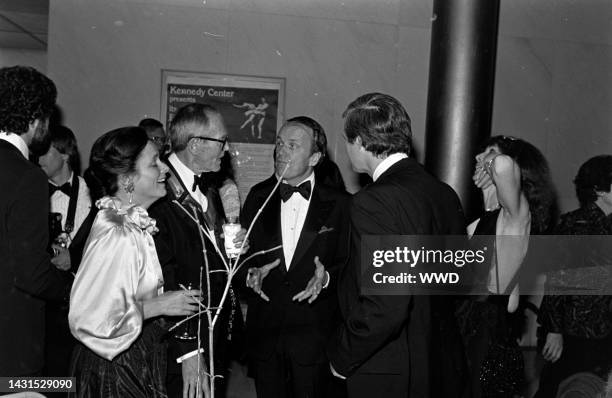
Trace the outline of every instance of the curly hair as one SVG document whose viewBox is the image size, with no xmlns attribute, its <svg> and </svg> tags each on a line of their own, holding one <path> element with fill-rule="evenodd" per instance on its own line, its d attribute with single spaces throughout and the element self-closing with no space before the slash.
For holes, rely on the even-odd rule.
<svg viewBox="0 0 612 398">
<path fill-rule="evenodd" d="M 135 171 L 137 159 L 146 146 L 148 141 L 148 137 L 144 129 L 130 126 L 116 129 L 108 132 L 97 139 L 93 145 L 90 156 L 89 167 L 85 172 L 84 177 L 90 190 L 93 201 L 107 195 L 114 195 L 118 189 L 118 177 L 123 174 L 133 173 Z"/>
<path fill-rule="evenodd" d="M 341 116 L 345 119 L 344 130 L 349 143 L 353 143 L 358 136 L 361 140 L 363 147 L 368 151 L 378 156 L 385 156 L 400 152 L 410 155 L 411 149 L 411 120 L 405 109 L 398 100 L 391 96 L 379 93 L 369 93 L 359 97 L 349 104 Z"/>
<path fill-rule="evenodd" d="M 557 210 L 556 203 L 556 197 L 548 164 L 543 154 L 533 145 L 519 138 L 500 135 L 491 137 L 484 145 L 482 149 L 496 145 L 501 153 L 511 157 L 519 166 L 521 173 L 521 189 L 528 201 L 531 214 L 531 234 L 541 234 L 549 232 L 554 225 Z"/>
<path fill-rule="evenodd" d="M 43 121 L 49 118 L 55 105 L 57 93 L 54 83 L 48 78 L 33 68 L 22 66 L 14 66 L 0 69 L 0 130 L 21 135 L 27 132 L 30 124 L 37 120 Z"/>
<path fill-rule="evenodd" d="M 597 200 L 597 192 L 610 192 L 612 181 L 612 155 L 601 155 L 591 158 L 581 165 L 577 174 L 574 180 L 576 194 L 581 205 L 583 207 Z"/>
</svg>

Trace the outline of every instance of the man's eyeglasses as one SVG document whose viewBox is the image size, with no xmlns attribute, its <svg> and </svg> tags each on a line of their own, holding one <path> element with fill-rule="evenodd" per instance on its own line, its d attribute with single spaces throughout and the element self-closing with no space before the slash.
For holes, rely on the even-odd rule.
<svg viewBox="0 0 612 398">
<path fill-rule="evenodd" d="M 215 142 L 221 143 L 223 147 L 228 143 L 228 137 L 226 137 L 223 139 L 218 139 L 209 137 L 197 136 L 192 136 L 194 137 L 190 137 L 188 141 L 192 140 L 193 139 L 198 139 Z"/>
<path fill-rule="evenodd" d="M 162 146 L 166 144 L 167 143 L 167 139 L 166 137 L 162 137 L 154 136 L 155 137 L 150 137 L 149 140 L 158 145 Z"/>
</svg>

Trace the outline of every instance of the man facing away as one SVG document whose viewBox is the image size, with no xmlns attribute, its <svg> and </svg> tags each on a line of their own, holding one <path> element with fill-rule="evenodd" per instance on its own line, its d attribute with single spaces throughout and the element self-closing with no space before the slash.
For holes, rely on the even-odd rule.
<svg viewBox="0 0 612 398">
<path fill-rule="evenodd" d="M 45 300 L 51 299 L 58 300 L 67 299 L 71 280 L 52 265 L 47 251 L 48 239 L 48 217 L 49 205 L 47 177 L 41 169 L 28 160 L 29 150 L 44 150 L 48 145 L 48 123 L 56 98 L 56 88 L 52 81 L 34 69 L 28 67 L 17 66 L 0 69 L 0 185 L 3 190 L 0 196 L 0 325 L 0 376 L 40 376 L 43 367 Z"/>
<path fill-rule="evenodd" d="M 282 176 L 282 183 L 272 196 L 255 223 L 250 237 L 251 251 L 258 252 L 282 245 L 280 249 L 255 258 L 249 265 L 247 284 L 256 293 L 249 296 L 247 317 L 247 342 L 250 371 L 254 377 L 258 398 L 336 397 L 325 351 L 325 345 L 335 325 L 334 318 L 337 309 L 336 286 L 338 271 L 347 258 L 348 242 L 348 194 L 322 184 L 315 176 L 314 167 L 326 153 L 324 131 L 320 124 L 308 117 L 301 116 L 287 120 L 278 133 L 275 152 L 275 174 L 252 188 L 244 204 L 243 220 L 249 225 Z"/>
<path fill-rule="evenodd" d="M 432 320 L 443 316 L 436 311 L 433 298 L 421 295 L 362 295 L 361 290 L 361 243 L 363 235 L 465 235 L 464 215 L 457 196 L 453 190 L 430 175 L 413 159 L 409 157 L 411 146 L 411 121 L 403 106 L 394 98 L 385 94 L 371 93 L 362 96 L 353 101 L 344 112 L 347 151 L 353 170 L 371 175 L 373 182 L 354 196 L 350 208 L 351 230 L 351 247 L 349 260 L 338 281 L 339 304 L 343 323 L 328 346 L 331 367 L 335 377 L 346 378 L 349 397 L 413 397 L 418 398 L 460 395 L 461 391 L 452 391 L 457 379 L 446 374 L 447 364 L 438 362 L 442 354 L 451 358 L 462 355 L 458 334 L 447 332 L 440 337 L 438 321 Z M 453 319 L 444 319 L 445 330 L 452 326 Z M 440 352 L 447 343 L 452 346 L 453 352 Z M 462 364 L 449 364 L 450 369 L 460 369 Z"/>
</svg>

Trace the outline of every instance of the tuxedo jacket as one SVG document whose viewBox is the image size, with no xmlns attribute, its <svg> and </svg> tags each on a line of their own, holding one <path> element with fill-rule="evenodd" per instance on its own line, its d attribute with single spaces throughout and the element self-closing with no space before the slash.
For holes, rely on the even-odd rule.
<svg viewBox="0 0 612 398">
<path fill-rule="evenodd" d="M 436 312 L 437 303 L 427 296 L 362 295 L 360 291 L 361 283 L 361 236 L 366 235 L 465 235 L 465 223 L 461 205 L 454 191 L 448 186 L 431 176 L 414 159 L 403 159 L 392 166 L 374 182 L 364 188 L 353 197 L 350 213 L 351 221 L 351 254 L 347 265 L 342 271 L 338 284 L 339 306 L 342 314 L 343 324 L 330 342 L 328 349 L 331 362 L 336 371 L 345 376 L 357 377 L 361 374 L 385 374 L 410 375 L 405 381 L 408 397 L 451 396 L 432 393 L 431 384 L 439 385 L 444 374 L 439 366 L 446 366 L 464 369 L 464 364 L 451 362 L 439 365 L 436 361 L 440 354 L 450 357 L 454 355 L 461 357 L 462 353 L 459 336 L 457 330 L 447 331 L 451 318 L 440 324 L 440 317 L 452 316 L 452 310 L 446 308 L 444 315 Z M 453 352 L 438 352 L 451 338 Z M 372 392 L 364 391 L 363 396 L 371 396 Z"/>
<path fill-rule="evenodd" d="M 3 190 L 0 196 L 0 326 L 0 376 L 15 376 L 31 374 L 40 371 L 43 366 L 45 299 L 65 300 L 69 295 L 70 280 L 67 274 L 56 269 L 50 262 L 50 258 L 46 250 L 48 241 L 48 211 L 49 207 L 47 178 L 43 171 L 24 157 L 18 149 L 4 140 L 0 140 L 0 185 Z"/>
<path fill-rule="evenodd" d="M 277 259 L 281 260 L 280 264 L 269 273 L 263 282 L 262 288 L 271 301 L 267 302 L 254 293 L 249 292 L 247 318 L 247 341 L 248 353 L 251 360 L 266 360 L 272 355 L 280 338 L 284 339 L 284 346 L 289 347 L 295 359 L 305 365 L 326 361 L 325 348 L 326 342 L 334 328 L 337 308 L 336 286 L 338 271 L 346 261 L 349 237 L 348 205 L 349 195 L 315 182 L 304 224 L 289 269 L 287 269 L 282 248 L 254 258 L 245 268 L 262 266 Z M 255 223 L 250 238 L 250 253 L 271 248 L 282 244 L 281 220 L 281 199 L 277 189 Z M 277 182 L 277 177 L 273 176 L 251 188 L 244 205 L 242 214 L 243 226 L 249 225 Z M 318 256 L 330 276 L 330 282 L 313 303 L 292 301 L 292 297 L 304 289 L 315 272 L 314 256 Z M 240 283 L 244 283 L 246 277 L 245 273 L 239 275 Z"/>
<path fill-rule="evenodd" d="M 197 209 L 197 215 L 214 231 L 217 243 L 222 253 L 224 252 L 223 241 L 220 237 L 225 216 L 218 192 L 215 187 L 208 188 L 205 194 L 208 200 L 208 208 L 206 214 L 202 216 L 201 207 L 191 196 L 171 167 L 168 163 L 170 170 L 166 181 L 167 195 L 149 207 L 149 215 L 156 220 L 159 231 L 154 237 L 156 248 L 164 276 L 164 291 L 180 290 L 179 284 L 186 286 L 190 282 L 196 289 L 199 285 L 200 268 L 206 269 L 201 240 L 197 225 L 174 201 L 178 201 L 193 215 L 193 209 Z M 209 240 L 205 238 L 206 257 L 208 262 L 212 302 L 215 307 L 220 301 L 227 281 L 227 274 L 220 257 Z M 176 365 L 176 358 L 197 349 L 197 340 L 180 340 L 173 337 L 175 331 L 170 331 L 169 371 L 173 373 L 180 373 L 180 367 Z M 221 364 L 225 359 L 225 343 L 229 333 L 227 324 L 229 300 L 229 296 L 220 318 L 215 327 L 215 360 Z M 206 321 L 206 315 L 202 314 L 201 338 L 203 347 L 208 353 L 208 325 Z M 206 281 L 207 277 L 205 270 L 202 274 L 202 284 L 203 298 L 207 296 Z M 167 318 L 171 324 L 180 321 L 181 317 Z"/>
</svg>

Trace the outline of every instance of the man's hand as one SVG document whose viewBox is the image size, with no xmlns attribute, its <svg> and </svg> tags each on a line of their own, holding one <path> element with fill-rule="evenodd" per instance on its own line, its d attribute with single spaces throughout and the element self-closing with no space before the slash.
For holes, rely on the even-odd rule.
<svg viewBox="0 0 612 398">
<path fill-rule="evenodd" d="M 552 333 L 548 332 L 546 337 L 546 341 L 542 352 L 544 359 L 552 362 L 556 362 L 560 357 L 562 353 L 563 349 L 563 335 L 559 333 Z"/>
<path fill-rule="evenodd" d="M 248 252 L 249 247 L 249 243 L 248 239 L 244 239 L 246 238 L 246 232 L 247 232 L 245 228 L 241 228 L 241 230 L 237 233 L 235 238 L 233 239 L 233 243 L 234 243 L 236 247 L 241 247 L 243 240 L 244 242 L 244 246 L 242 246 L 242 249 L 241 254 L 244 254 Z"/>
<path fill-rule="evenodd" d="M 346 378 L 347 377 L 343 376 L 337 372 L 336 371 L 330 361 L 330 369 L 333 376 L 343 380 L 346 380 Z"/>
<path fill-rule="evenodd" d="M 210 392 L 208 383 L 207 368 L 204 362 L 202 353 L 201 354 L 185 359 L 182 363 L 183 389 L 183 398 L 194 398 L 198 397 L 205 398 L 210 398 Z M 199 391 L 197 391 L 198 387 L 198 361 L 200 362 L 199 371 L 200 376 Z"/>
<path fill-rule="evenodd" d="M 265 265 L 259 268 L 249 268 L 247 276 L 246 285 L 252 289 L 265 301 L 269 301 L 268 297 L 262 290 L 262 286 L 263 280 L 269 273 L 273 269 L 279 265 L 281 259 L 278 259 L 273 262 Z"/>
<path fill-rule="evenodd" d="M 325 268 L 319 260 L 318 256 L 314 257 L 315 268 L 315 272 L 313 276 L 309 281 L 305 289 L 293 297 L 293 301 L 298 301 L 300 302 L 308 298 L 308 303 L 311 303 L 317 298 L 326 282 L 325 278 L 329 278 L 329 274 L 325 273 Z"/>
<path fill-rule="evenodd" d="M 67 248 L 56 245 L 52 245 L 53 250 L 56 254 L 51 260 L 52 264 L 53 264 L 59 269 L 63 271 L 67 271 L 71 269 L 71 264 L 69 251 Z"/>
</svg>

